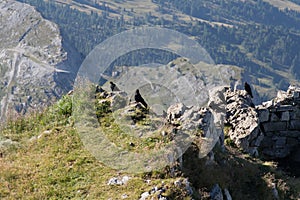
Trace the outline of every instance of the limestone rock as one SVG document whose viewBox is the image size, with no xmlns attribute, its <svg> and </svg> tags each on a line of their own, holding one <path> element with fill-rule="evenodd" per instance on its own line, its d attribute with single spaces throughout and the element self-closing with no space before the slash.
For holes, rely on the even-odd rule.
<svg viewBox="0 0 300 200">
<path fill-rule="evenodd" d="M 224 190 L 224 194 L 223 196 L 222 189 L 219 185 L 220 184 L 215 184 L 210 193 L 210 199 L 213 200 L 224 200 L 222 199 L 228 200 L 232 200 L 232 198 L 228 190 L 228 189 L 225 188 Z"/>
<path fill-rule="evenodd" d="M 254 107 L 251 99 L 244 90 L 239 90 L 233 91 L 227 90 L 225 94 L 226 99 L 227 103 L 226 107 L 227 113 L 226 115 L 227 119 L 227 123 L 231 125 L 232 129 L 228 132 L 230 137 L 235 143 L 238 147 L 243 149 L 244 151 L 253 155 L 257 155 L 258 153 L 256 150 L 263 138 L 263 134 L 261 132 L 259 125 L 259 120 L 258 115 Z M 265 113 L 265 119 L 267 114 L 269 113 Z"/>
<path fill-rule="evenodd" d="M 0 158 L 4 156 L 5 156 L 6 152 L 7 152 L 11 149 L 13 149 L 20 146 L 20 143 L 15 141 L 13 141 L 10 139 L 2 138 L 0 134 Z"/>
<path fill-rule="evenodd" d="M 278 200 L 279 198 L 280 200 L 279 196 L 278 191 L 276 187 L 276 184 L 274 183 L 270 184 L 272 185 L 272 192 L 274 199 Z"/>
<path fill-rule="evenodd" d="M 121 108 L 124 108 L 127 104 L 127 100 L 125 94 L 124 94 L 120 92 L 115 92 L 115 93 L 112 98 L 111 100 L 111 104 L 112 110 L 117 110 Z"/>
<path fill-rule="evenodd" d="M 140 200 L 145 200 L 150 196 L 149 192 L 145 192 L 141 194 L 141 196 Z"/>
<path fill-rule="evenodd" d="M 264 104 L 264 102 L 262 106 L 257 107 L 260 121 L 260 127 L 262 127 L 262 130 L 265 137 L 262 141 L 261 148 L 262 153 L 268 158 L 284 158 L 288 156 L 299 147 L 300 141 L 299 142 L 300 130 L 300 120 L 299 115 L 300 109 L 299 107 L 300 103 L 300 99 L 299 95 L 300 91 L 300 88 L 291 85 L 287 91 L 279 91 L 276 98 L 271 100 L 272 104 Z"/>
<path fill-rule="evenodd" d="M 223 200 L 223 197 L 222 190 L 218 184 L 215 184 L 210 193 L 210 199 L 213 200 Z"/>
<path fill-rule="evenodd" d="M 127 183 L 130 179 L 130 177 L 128 176 L 123 176 L 122 178 L 118 178 L 114 177 L 110 179 L 109 180 L 107 184 L 108 185 L 123 185 Z"/>
<path fill-rule="evenodd" d="M 250 99 L 245 96 L 244 92 L 238 90 L 234 92 L 229 90 L 225 93 L 227 105 L 226 107 L 227 111 L 226 116 L 227 123 L 232 127 L 229 133 L 230 138 L 234 141 L 236 145 L 252 155 L 258 155 L 259 150 L 264 157 L 273 159 L 274 158 L 284 158 L 288 156 L 300 146 L 300 124 L 300 88 L 291 85 L 287 91 L 279 91 L 277 97 L 266 103 L 259 105 L 254 108 Z"/>
<path fill-rule="evenodd" d="M 45 19 L 30 5 L 11 0 L 2 0 L 0 3 L 0 22 L 1 26 L 0 33 L 0 61 L 1 69 L 0 86 L 1 90 L 0 101 L 0 121 L 5 121 L 8 114 L 24 114 L 41 108 L 54 102 L 64 93 L 69 81 L 66 77 L 71 75 L 65 71 L 57 68 L 59 65 L 71 68 L 67 62 L 67 54 L 63 49 L 62 44 L 62 40 L 59 29 L 57 25 Z M 59 74 L 66 74 L 62 82 L 58 84 L 56 76 Z M 73 68 L 80 64 L 72 65 Z"/>
<path fill-rule="evenodd" d="M 171 122 L 171 123 L 176 121 L 177 119 L 181 117 L 187 108 L 186 107 L 183 103 L 177 103 L 179 104 L 172 105 L 168 108 L 167 113 L 167 117 L 169 122 Z"/>
<path fill-rule="evenodd" d="M 220 139 L 223 134 L 223 129 L 216 125 L 215 120 L 215 116 L 212 112 L 210 108 L 204 107 L 198 108 L 200 107 L 194 107 L 188 108 L 180 103 L 171 106 L 168 110 L 168 120 L 172 125 L 176 126 L 178 131 L 189 135 L 193 142 L 195 142 L 199 148 L 199 158 L 205 157 L 213 148 Z"/>
</svg>

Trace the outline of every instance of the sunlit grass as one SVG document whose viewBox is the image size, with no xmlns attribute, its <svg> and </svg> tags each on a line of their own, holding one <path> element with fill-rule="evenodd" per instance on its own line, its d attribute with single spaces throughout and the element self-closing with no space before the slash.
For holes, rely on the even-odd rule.
<svg viewBox="0 0 300 200">
<path fill-rule="evenodd" d="M 181 171 L 172 171 L 170 166 L 154 171 L 136 174 L 132 174 L 112 169 L 93 157 L 85 148 L 79 136 L 77 128 L 73 126 L 73 120 L 70 108 L 72 104 L 71 97 L 65 97 L 56 104 L 39 113 L 34 113 L 30 116 L 26 117 L 19 116 L 16 120 L 10 120 L 0 133 L 1 137 L 10 139 L 18 143 L 19 145 L 1 152 L 0 163 L 0 199 L 7 199 L 122 199 L 123 194 L 128 199 L 139 199 L 141 194 L 146 191 L 150 191 L 154 187 L 163 187 L 168 188 L 163 194 L 170 199 L 202 199 L 208 199 L 209 191 L 216 182 L 223 188 L 227 188 L 234 199 L 257 199 L 262 198 L 266 200 L 273 199 L 272 192 L 272 183 L 276 183 L 277 188 L 281 199 L 297 199 L 300 187 L 299 178 L 292 178 L 278 170 L 275 162 L 267 162 L 245 156 L 239 151 L 233 147 L 227 146 L 225 151 L 218 147 L 214 148 L 215 156 L 214 162 L 208 165 L 207 158 L 198 159 L 197 145 L 192 145 L 183 156 L 183 163 Z M 122 130 L 115 124 L 112 113 L 108 113 L 103 119 L 103 128 L 107 129 L 108 138 L 129 151 L 139 151 L 161 147 L 156 144 L 167 143 L 161 133 L 163 131 L 170 132 L 170 127 L 164 127 L 151 137 L 141 138 L 126 134 L 122 134 Z M 179 187 L 175 186 L 174 181 L 185 178 L 189 180 L 195 192 L 191 197 L 187 193 L 185 186 Z M 113 177 L 121 177 L 126 175 L 131 178 L 126 185 L 107 185 L 109 179 Z M 147 120 L 136 125 L 141 129 L 150 125 Z M 230 129 L 226 126 L 225 132 Z M 135 144 L 133 148 L 129 143 Z"/>
</svg>

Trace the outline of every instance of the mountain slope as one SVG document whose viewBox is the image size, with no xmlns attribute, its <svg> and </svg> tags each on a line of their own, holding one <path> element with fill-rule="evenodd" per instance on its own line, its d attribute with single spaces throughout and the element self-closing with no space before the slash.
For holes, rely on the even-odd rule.
<svg viewBox="0 0 300 200">
<path fill-rule="evenodd" d="M 267 100 L 277 92 L 276 88 L 285 89 L 292 83 L 299 81 L 300 75 L 300 56 L 298 48 L 300 44 L 300 15 L 295 4 L 285 1 L 278 5 L 278 1 L 242 1 L 238 0 L 230 1 L 223 0 L 219 1 L 197 0 L 193 1 L 175 0 L 163 1 L 159 0 L 129 1 L 119 1 L 115 0 L 97 1 L 86 0 L 66 1 L 58 0 L 54 2 L 31 0 L 26 1 L 35 7 L 48 19 L 55 21 L 61 29 L 63 37 L 71 41 L 80 53 L 85 57 L 97 45 L 106 39 L 125 30 L 141 26 L 157 26 L 172 29 L 193 37 L 205 48 L 217 64 L 226 64 L 235 65 L 245 69 L 245 79 L 254 86 L 263 100 Z M 133 57 L 137 57 L 134 52 L 117 64 L 130 66 L 137 65 L 129 60 Z M 284 5 L 289 9 L 282 9 Z M 165 64 L 171 61 L 166 59 Z"/>
<path fill-rule="evenodd" d="M 274 186 L 280 199 L 297 199 L 299 195 L 299 189 L 300 185 L 299 178 L 291 177 L 278 169 L 275 162 L 265 162 L 245 155 L 231 146 L 230 142 L 226 143 L 225 151 L 218 146 L 214 149 L 212 156 L 199 159 L 199 150 L 196 145 L 192 145 L 183 156 L 183 161 L 181 171 L 176 168 L 174 172 L 170 166 L 156 171 L 141 173 L 131 173 L 114 170 L 94 158 L 86 149 L 73 123 L 72 110 L 72 96 L 64 96 L 59 102 L 40 113 L 36 113 L 26 118 L 20 118 L 14 121 L 9 121 L 7 125 L 1 129 L 0 135 L 7 140 L 0 139 L 0 199 L 112 199 L 140 199 L 143 194 L 159 199 L 157 195 L 161 194 L 168 199 L 210 199 L 212 189 L 217 182 L 223 188 L 228 190 L 233 199 L 243 199 L 247 200 L 257 199 L 274 200 Z M 111 127 L 105 127 L 110 129 L 110 137 L 124 140 L 124 136 L 120 137 L 119 130 Z M 155 140 L 144 143 L 143 149 L 153 148 Z M 106 117 L 102 126 L 112 125 Z M 15 141 L 9 146 L 5 148 L 4 141 Z M 125 177 L 127 181 L 119 183 L 115 180 L 122 180 Z M 127 146 L 133 150 L 136 148 Z M 110 113 L 101 113 L 106 115 Z"/>
<path fill-rule="evenodd" d="M 57 65 L 63 63 L 67 64 L 67 54 L 63 49 L 62 44 L 62 40 L 59 29 L 56 24 L 44 19 L 34 8 L 29 5 L 10 0 L 6 0 L 0 2 L 0 12 L 1 16 L 0 21 L 1 26 L 0 33 L 0 75 L 1 79 L 0 84 L 0 121 L 7 117 L 12 117 L 17 114 L 24 114 L 29 111 L 39 109 L 50 103 L 55 101 L 64 92 L 64 87 L 55 81 L 55 76 L 60 73 L 69 74 L 68 71 L 57 69 Z"/>
</svg>

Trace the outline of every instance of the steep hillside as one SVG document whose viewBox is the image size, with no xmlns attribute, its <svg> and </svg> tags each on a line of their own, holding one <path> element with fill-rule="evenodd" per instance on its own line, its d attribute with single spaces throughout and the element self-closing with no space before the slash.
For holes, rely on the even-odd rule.
<svg viewBox="0 0 300 200">
<path fill-rule="evenodd" d="M 291 82 L 298 82 L 300 75 L 300 57 L 298 48 L 300 44 L 300 16 L 296 2 L 284 1 L 236 1 L 201 1 L 197 0 L 193 1 L 176 0 L 164 1 L 157 0 L 131 1 L 97 1 L 87 0 L 65 1 L 61 0 L 53 1 L 47 1 L 27 0 L 26 2 L 34 6 L 48 19 L 55 21 L 61 29 L 63 37 L 71 41 L 80 53 L 85 57 L 97 45 L 106 39 L 125 30 L 146 25 L 163 27 L 179 31 L 193 37 L 206 49 L 217 64 L 227 64 L 239 66 L 245 69 L 245 78 L 254 85 L 261 98 L 265 100 L 276 94 L 276 88 L 286 89 Z M 138 57 L 133 52 L 118 65 L 137 65 L 132 63 L 133 57 Z M 165 58 L 165 64 L 171 61 Z M 139 58 L 141 63 L 144 58 Z M 136 58 L 133 62 L 139 62 Z"/>
<path fill-rule="evenodd" d="M 34 8 L 29 5 L 10 0 L 0 1 L 0 12 L 1 16 L 0 21 L 1 26 L 0 33 L 0 89 L 0 121 L 4 120 L 7 116 L 12 117 L 19 114 L 25 114 L 27 111 L 39 109 L 52 102 L 56 101 L 63 93 L 65 86 L 56 82 L 56 75 L 62 73 L 69 74 L 69 71 L 61 70 L 56 67 L 60 64 L 68 65 L 67 57 L 68 55 L 63 49 L 62 44 L 62 40 L 59 29 L 56 24 L 44 19 Z M 65 65 L 63 69 L 70 70 Z"/>
</svg>

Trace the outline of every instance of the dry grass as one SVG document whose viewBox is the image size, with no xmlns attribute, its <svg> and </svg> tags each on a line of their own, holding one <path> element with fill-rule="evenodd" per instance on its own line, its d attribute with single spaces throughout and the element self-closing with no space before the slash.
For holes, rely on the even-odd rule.
<svg viewBox="0 0 300 200">
<path fill-rule="evenodd" d="M 272 192 L 272 183 L 275 183 L 279 193 L 280 199 L 298 199 L 300 188 L 300 179 L 287 176 L 284 172 L 278 170 L 275 162 L 264 162 L 246 155 L 231 147 L 224 152 L 216 146 L 215 151 L 215 160 L 211 165 L 206 164 L 207 159 L 198 159 L 199 151 L 196 146 L 191 146 L 183 157 L 183 166 L 182 170 L 171 176 L 170 169 L 166 168 L 162 170 L 139 174 L 129 174 L 109 168 L 93 157 L 84 147 L 76 129 L 72 126 L 72 121 L 66 112 L 62 112 L 55 107 L 47 109 L 44 113 L 12 122 L 8 126 L 1 130 L 0 135 L 19 142 L 18 147 L 8 149 L 2 153 L 0 160 L 0 199 L 7 199 L 122 199 L 122 195 L 127 195 L 129 199 L 138 199 L 143 192 L 151 190 L 155 186 L 164 186 L 169 189 L 163 194 L 171 199 L 191 199 L 184 188 L 176 187 L 174 181 L 180 179 L 188 178 L 194 189 L 193 199 L 209 199 L 209 192 L 214 184 L 218 183 L 223 189 L 227 188 L 234 199 L 260 199 L 269 200 L 273 199 Z M 132 177 L 126 185 L 115 186 L 107 185 L 108 180 L 113 177 L 121 177 L 125 175 Z M 69 108 L 63 106 L 60 102 L 60 108 Z M 150 179 L 150 183 L 145 183 L 146 179 Z M 65 103 L 70 102 L 65 99 Z"/>
</svg>

